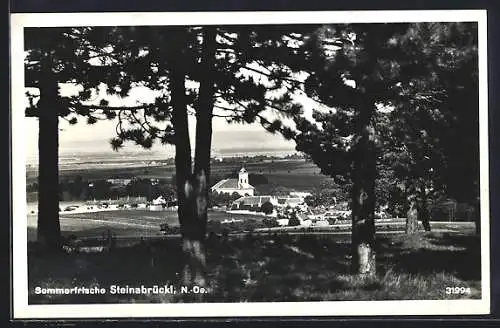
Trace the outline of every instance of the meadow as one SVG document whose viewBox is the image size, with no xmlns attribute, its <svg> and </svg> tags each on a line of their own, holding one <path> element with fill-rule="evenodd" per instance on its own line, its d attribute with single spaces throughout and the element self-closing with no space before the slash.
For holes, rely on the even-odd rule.
<svg viewBox="0 0 500 328">
<path fill-rule="evenodd" d="M 101 238 L 109 230 L 117 237 L 123 239 L 136 239 L 163 236 L 163 234 L 160 230 L 160 226 L 165 223 L 172 227 L 179 226 L 177 211 L 173 210 L 158 211 L 158 212 L 146 210 L 135 209 L 133 210 L 120 210 L 73 214 L 63 214 L 60 218 L 61 232 L 64 237 L 73 236 L 86 239 Z M 233 214 L 211 210 L 209 213 L 209 219 L 214 221 L 235 220 L 247 220 L 252 219 L 261 221 L 264 217 L 257 215 Z M 37 219 L 36 215 L 28 215 L 27 219 L 28 237 L 28 242 L 36 241 L 36 231 Z"/>
<path fill-rule="evenodd" d="M 260 174 L 264 174 L 268 180 L 269 184 L 281 186 L 287 188 L 294 188 L 300 190 L 311 190 L 319 186 L 321 182 L 330 180 L 330 178 L 320 174 L 320 171 L 315 164 L 301 159 L 248 160 L 242 160 L 232 159 L 227 161 L 221 162 L 216 161 L 212 163 L 211 170 L 211 184 L 215 184 L 219 180 L 230 174 L 237 172 L 244 164 L 249 173 Z M 60 171 L 60 180 L 69 180 L 73 179 L 77 176 L 81 176 L 83 180 L 90 180 L 107 179 L 112 177 L 119 178 L 132 178 L 130 177 L 146 178 L 171 179 L 175 172 L 175 168 L 173 164 L 158 164 L 146 166 L 133 166 L 97 167 L 90 170 L 87 168 L 77 168 Z M 38 172 L 35 170 L 27 170 L 27 185 L 36 182 Z"/>
<path fill-rule="evenodd" d="M 255 235 L 250 233 L 224 238 L 210 239 L 207 243 L 207 261 L 208 293 L 203 295 L 202 302 L 249 302 L 355 300 L 401 300 L 414 299 L 423 300 L 481 298 L 480 265 L 481 256 L 479 238 L 470 231 L 450 233 L 430 232 L 413 235 L 377 235 L 377 276 L 360 278 L 350 272 L 350 235 L 274 234 Z M 44 254 L 37 250 L 36 244 L 30 243 L 28 248 L 29 278 L 29 304 L 86 303 L 144 303 L 201 301 L 197 296 L 191 298 L 174 294 L 116 295 L 38 295 L 34 293 L 35 287 L 48 288 L 71 288 L 75 286 L 98 287 L 109 289 L 111 285 L 132 286 L 179 285 L 181 254 L 178 238 L 161 238 L 121 245 L 108 251 L 90 253 Z M 446 294 L 446 287 L 459 286 L 468 291 L 463 294 Z"/>
</svg>

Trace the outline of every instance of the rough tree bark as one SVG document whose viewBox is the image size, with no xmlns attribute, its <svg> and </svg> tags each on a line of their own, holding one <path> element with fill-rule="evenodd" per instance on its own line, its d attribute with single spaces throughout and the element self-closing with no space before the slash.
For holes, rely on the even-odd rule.
<svg viewBox="0 0 500 328">
<path fill-rule="evenodd" d="M 186 285 L 191 285 L 204 278 L 199 276 L 199 265 L 198 261 L 200 250 L 192 242 L 193 236 L 197 234 L 196 228 L 193 224 L 193 209 L 194 205 L 193 198 L 192 165 L 190 140 L 189 135 L 185 80 L 186 73 L 182 61 L 182 45 L 171 51 L 176 53 L 172 57 L 172 64 L 170 68 L 170 84 L 169 84 L 172 107 L 172 123 L 174 130 L 176 180 L 178 204 L 178 214 L 181 231 L 182 240 L 181 244 L 184 257 L 183 266 L 181 274 L 182 283 Z M 179 38 L 182 38 L 180 31 Z"/>
<path fill-rule="evenodd" d="M 194 172 L 192 169 L 191 152 L 188 129 L 187 110 L 185 99 L 185 72 L 181 71 L 181 65 L 182 57 L 178 57 L 178 64 L 171 68 L 171 92 L 172 100 L 177 99 L 174 103 L 173 120 L 176 144 L 176 171 L 179 207 L 179 217 L 181 226 L 182 242 L 182 247 L 185 259 L 184 267 L 182 273 L 182 282 L 186 285 L 206 286 L 206 261 L 205 244 L 208 202 L 208 189 L 210 170 L 210 155 L 212 132 L 212 115 L 214 100 L 214 83 L 211 74 L 215 61 L 215 28 L 205 28 L 203 32 L 203 47 L 201 65 L 203 71 L 200 80 L 199 102 L 196 111 L 197 122 L 196 127 L 196 139 Z"/>
<path fill-rule="evenodd" d="M 474 212 L 473 212 L 475 224 L 475 233 L 478 235 L 482 234 L 481 233 L 481 222 L 480 203 L 480 199 L 478 198 L 475 203 L 474 206 Z"/>
<path fill-rule="evenodd" d="M 406 234 L 413 234 L 417 232 L 418 232 L 418 213 L 416 201 L 412 200 L 410 201 L 409 202 L 409 208 L 407 211 L 406 225 L 406 229 L 405 230 Z"/>
<path fill-rule="evenodd" d="M 425 231 L 431 231 L 430 220 L 430 214 L 428 208 L 427 193 L 424 186 L 421 186 L 420 190 L 419 199 L 419 203 L 417 208 L 418 212 L 418 218 L 422 223 Z"/>
<path fill-rule="evenodd" d="M 375 135 L 375 131 L 369 124 L 363 128 L 356 152 L 354 161 L 352 199 L 352 263 L 354 272 L 363 275 L 372 275 L 376 273 L 375 244 L 375 225 L 374 221 L 375 203 L 376 158 L 374 141 Z"/>
<path fill-rule="evenodd" d="M 405 180 L 403 184 L 404 185 L 403 196 L 403 202 L 402 213 L 407 213 L 410 208 L 410 206 L 408 198 L 409 194 L 408 189 L 408 184 Z"/>
<path fill-rule="evenodd" d="M 215 63 L 216 32 L 214 27 L 205 27 L 203 30 L 203 43 L 201 65 L 201 73 L 198 105 L 196 109 L 196 129 L 195 158 L 193 180 L 194 203 L 192 228 L 194 229 L 193 234 L 184 238 L 184 246 L 194 251 L 197 265 L 196 269 L 197 285 L 206 286 L 205 272 L 206 260 L 205 249 L 206 227 L 208 219 L 207 213 L 208 207 L 208 188 L 210 176 L 210 164 L 212 132 L 212 115 L 214 103 L 214 98 L 215 88 L 212 74 Z"/>
<path fill-rule="evenodd" d="M 38 200 L 37 240 L 50 250 L 57 250 L 61 249 L 62 243 L 59 218 L 59 184 L 58 151 L 59 142 L 58 127 L 58 84 L 53 75 L 50 62 L 43 63 L 46 68 L 39 85 L 40 93 L 40 99 L 38 104 L 39 122 L 39 138 L 38 142 L 39 152 L 39 172 L 38 181 L 39 185 Z"/>
<path fill-rule="evenodd" d="M 215 87 L 212 75 L 215 63 L 216 39 L 216 32 L 214 27 L 205 27 L 203 32 L 202 71 L 200 82 L 199 101 L 196 111 L 197 124 L 196 127 L 196 142 L 194 171 L 196 188 L 197 192 L 196 197 L 196 210 L 195 214 L 202 225 L 206 226 L 208 202 L 208 187 L 210 172 L 211 144 L 212 136 L 212 117 L 214 102 Z"/>
</svg>

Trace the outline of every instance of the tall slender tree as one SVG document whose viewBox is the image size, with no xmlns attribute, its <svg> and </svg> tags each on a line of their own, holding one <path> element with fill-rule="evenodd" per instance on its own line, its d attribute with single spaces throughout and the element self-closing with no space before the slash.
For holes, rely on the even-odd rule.
<svg viewBox="0 0 500 328">
<path fill-rule="evenodd" d="M 38 139 L 39 153 L 38 227 L 37 231 L 38 239 L 50 249 L 55 250 L 61 247 L 61 237 L 59 219 L 59 190 L 58 147 L 59 117 L 67 117 L 70 113 L 70 109 L 59 91 L 59 83 L 70 81 L 87 72 L 90 65 L 75 51 L 81 47 L 69 34 L 70 30 L 61 28 L 30 28 L 25 30 L 25 50 L 27 54 L 25 62 L 25 85 L 28 89 L 27 95 L 30 103 L 25 116 L 38 117 L 39 121 L 39 135 Z M 79 94 L 84 101 L 89 92 L 96 84 L 88 83 L 83 83 L 84 91 Z"/>
<path fill-rule="evenodd" d="M 38 219 L 37 230 L 38 240 L 54 251 L 61 248 L 61 238 L 59 218 L 59 143 L 59 118 L 66 119 L 71 124 L 77 124 L 77 116 L 84 116 L 89 124 L 94 124 L 100 119 L 109 119 L 116 116 L 116 111 L 121 109 L 108 107 L 105 100 L 93 105 L 90 100 L 98 93 L 100 83 L 106 83 L 112 92 L 118 89 L 123 96 L 130 90 L 122 87 L 129 87 L 118 73 L 123 69 L 123 63 L 127 63 L 131 55 L 113 58 L 106 48 L 110 30 L 101 28 L 25 28 L 25 85 L 29 102 L 26 112 L 26 117 L 37 117 L 39 121 L 39 162 Z M 63 94 L 60 89 L 64 86 L 77 90 L 72 94 Z"/>
<path fill-rule="evenodd" d="M 352 238 L 353 270 L 361 274 L 375 274 L 375 227 L 374 223 L 375 199 L 375 182 L 377 178 L 377 162 L 380 155 L 380 137 L 376 127 L 376 116 L 379 106 L 387 105 L 395 93 L 394 85 L 399 81 L 397 55 L 399 50 L 393 41 L 407 28 L 407 24 L 358 24 L 360 25 L 326 26 L 317 35 L 313 49 L 316 53 L 315 67 L 311 67 L 311 73 L 306 83 L 306 91 L 312 96 L 316 96 L 333 109 L 329 112 L 315 112 L 316 125 L 299 118 L 296 124 L 301 132 L 298 138 L 298 149 L 308 153 L 325 174 L 332 176 L 341 183 L 351 182 Z M 325 51 L 325 40 L 345 40 L 342 45 L 335 50 Z"/>
</svg>

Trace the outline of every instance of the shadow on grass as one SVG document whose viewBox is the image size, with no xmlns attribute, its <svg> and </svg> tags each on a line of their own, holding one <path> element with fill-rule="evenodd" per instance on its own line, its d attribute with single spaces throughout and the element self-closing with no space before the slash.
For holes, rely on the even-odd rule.
<svg viewBox="0 0 500 328">
<path fill-rule="evenodd" d="M 350 236 L 320 235 L 305 234 L 301 235 L 278 234 L 257 236 L 250 234 L 226 238 L 218 238 L 207 241 L 207 274 L 209 290 L 203 301 L 210 302 L 249 302 L 345 300 L 406 299 L 443 299 L 444 285 L 470 282 L 474 286 L 480 286 L 480 258 L 479 243 L 474 236 L 424 233 L 410 236 L 404 235 L 379 236 L 377 240 L 377 277 L 361 278 L 350 273 Z M 38 253 L 33 246 L 29 252 L 29 303 L 99 303 L 142 302 L 186 302 L 171 295 L 91 295 L 87 297 L 66 295 L 54 297 L 33 294 L 34 286 L 49 287 L 100 286 L 108 289 L 110 285 L 133 286 L 178 285 L 183 261 L 178 239 L 146 240 L 134 245 L 122 245 L 108 252 L 87 254 L 81 253 L 52 256 Z"/>
<path fill-rule="evenodd" d="M 481 256 L 480 241 L 479 237 L 474 235 L 441 233 L 422 233 L 411 236 L 403 235 L 393 238 L 378 238 L 378 263 L 383 268 L 389 265 L 399 272 L 415 274 L 431 274 L 437 272 L 448 272 L 463 280 L 481 280 Z"/>
<path fill-rule="evenodd" d="M 308 235 L 299 236 L 283 235 L 273 236 L 249 236 L 239 239 L 234 239 L 220 250 L 212 253 L 214 263 L 220 262 L 212 273 L 212 280 L 218 282 L 214 289 L 220 292 L 210 295 L 209 300 L 222 302 L 257 301 L 283 301 L 322 300 L 325 294 L 334 293 L 344 288 L 346 284 L 334 278 L 339 274 L 347 272 L 347 264 L 341 259 L 346 247 L 345 243 L 339 243 L 323 241 L 316 236 Z"/>
<path fill-rule="evenodd" d="M 62 287 L 66 288 L 79 287 L 103 287 L 107 289 L 112 285 L 124 286 L 128 285 L 136 287 L 142 284 L 146 286 L 159 285 L 159 286 L 177 283 L 178 273 L 181 269 L 181 252 L 178 240 L 163 240 L 154 242 L 140 243 L 132 246 L 118 247 L 110 251 L 91 253 L 71 253 L 43 254 L 33 250 L 28 253 L 28 268 L 30 295 L 37 286 L 44 288 Z M 68 295 L 52 297 L 51 303 L 58 302 L 64 303 L 78 300 L 78 303 L 101 303 L 118 302 L 121 295 Z M 41 302 L 50 298 L 45 295 L 34 295 L 29 299 L 35 303 Z"/>
</svg>

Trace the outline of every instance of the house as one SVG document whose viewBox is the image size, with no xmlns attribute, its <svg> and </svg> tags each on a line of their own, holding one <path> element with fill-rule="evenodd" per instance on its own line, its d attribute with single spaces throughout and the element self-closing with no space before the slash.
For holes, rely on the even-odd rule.
<svg viewBox="0 0 500 328">
<path fill-rule="evenodd" d="M 161 195 L 160 196 L 152 201 L 152 204 L 155 205 L 162 205 L 167 204 L 167 200 Z"/>
<path fill-rule="evenodd" d="M 238 179 L 224 179 L 215 184 L 210 190 L 213 192 L 231 194 L 236 193 L 242 196 L 253 196 L 255 188 L 251 185 L 249 183 L 248 177 L 248 173 L 244 167 L 242 167 L 238 175 Z"/>
<path fill-rule="evenodd" d="M 289 219 L 287 218 L 280 218 L 282 219 L 278 219 L 276 220 L 279 226 L 288 226 L 289 222 Z"/>
<path fill-rule="evenodd" d="M 269 202 L 274 206 L 272 207 L 279 209 L 283 209 L 288 208 L 297 209 L 301 211 L 307 211 L 307 205 L 304 204 L 302 198 L 285 196 L 285 197 L 276 196 L 268 195 L 261 195 L 257 196 L 244 196 L 239 198 L 232 202 L 231 210 L 236 210 L 247 209 L 247 210 L 260 208 L 264 203 Z"/>
<path fill-rule="evenodd" d="M 133 180 L 131 179 L 113 178 L 109 179 L 106 180 L 106 181 L 111 184 L 117 186 L 127 186 Z M 89 185 L 90 187 L 90 184 Z M 93 187 L 93 184 L 92 185 Z"/>
<path fill-rule="evenodd" d="M 237 199 L 232 203 L 231 209 L 246 209 L 254 207 L 261 207 L 265 202 L 269 202 L 278 208 L 285 208 L 289 207 L 292 208 L 296 208 L 302 211 L 307 211 L 307 206 L 308 205 L 304 204 L 304 199 L 299 197 L 293 197 L 287 196 L 283 197 L 277 196 L 263 195 L 261 196 L 244 196 Z"/>
<path fill-rule="evenodd" d="M 304 199 L 300 197 L 292 197 L 288 196 L 286 197 L 278 197 L 277 200 L 278 201 L 277 206 L 280 207 L 288 207 L 295 208 L 303 205 L 304 201 Z"/>
<path fill-rule="evenodd" d="M 312 221 L 306 214 L 302 213 L 297 213 L 297 217 L 299 221 L 301 226 L 306 226 L 308 227 L 312 225 Z"/>
<path fill-rule="evenodd" d="M 241 209 L 260 208 L 264 203 L 269 202 L 275 206 L 277 206 L 278 202 L 277 203 L 277 198 L 273 196 L 244 196 L 235 200 L 232 204 L 231 209 L 235 210 L 236 209 Z"/>
<path fill-rule="evenodd" d="M 163 206 L 164 205 L 158 204 L 152 204 L 154 205 L 150 205 L 149 208 L 150 211 L 162 211 L 164 209 Z"/>
<path fill-rule="evenodd" d="M 303 199 L 309 196 L 311 196 L 313 195 L 309 192 L 301 192 L 291 191 L 293 192 L 289 192 L 289 195 L 292 197 L 304 198 Z"/>
</svg>

